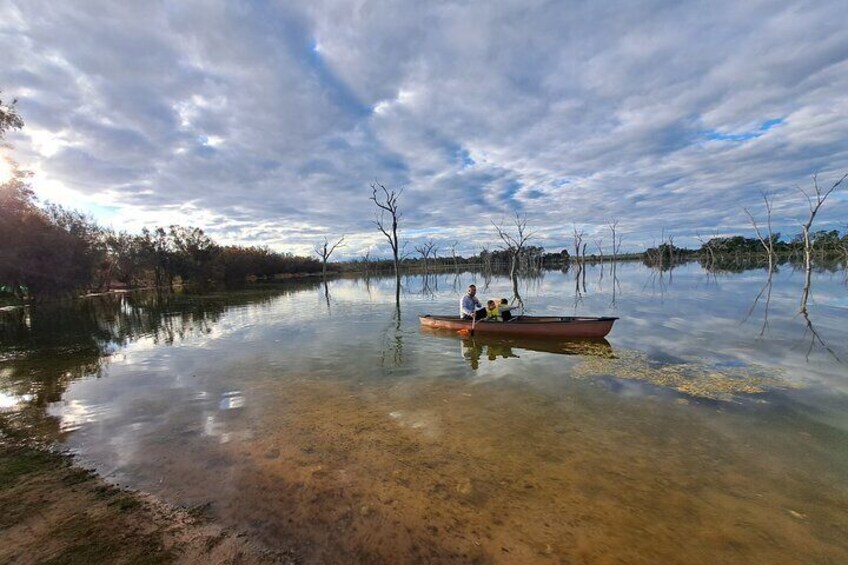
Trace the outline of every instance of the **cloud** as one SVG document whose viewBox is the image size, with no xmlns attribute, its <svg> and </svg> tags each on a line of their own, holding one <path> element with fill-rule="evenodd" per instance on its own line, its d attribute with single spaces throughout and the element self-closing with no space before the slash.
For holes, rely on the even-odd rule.
<svg viewBox="0 0 848 565">
<path fill-rule="evenodd" d="M 325 236 L 349 235 L 345 253 L 352 256 L 383 243 L 374 229 L 369 182 L 404 188 L 402 229 L 417 237 L 461 241 L 460 250 L 467 254 L 496 239 L 490 223 L 518 211 L 527 214 L 545 246 L 556 250 L 567 243 L 572 222 L 581 223 L 594 238 L 603 237 L 608 219 L 618 218 L 628 248 L 656 240 L 663 229 L 676 233 L 676 242 L 697 245 L 694 235 L 749 230 L 743 207 L 761 212 L 760 190 L 776 194 L 775 228 L 793 234 L 806 207 L 795 187 L 817 171 L 826 182 L 848 167 L 848 39 L 840 30 L 841 4 L 732 3 L 494 2 L 435 3 L 339 2 L 183 2 L 176 4 L 63 3 L 7 0 L 0 4 L 0 47 L 6 57 L 0 83 L 6 95 L 18 97 L 27 128 L 9 136 L 20 162 L 38 172 L 35 183 L 41 194 L 54 196 L 61 185 L 86 208 L 120 228 L 158 224 L 166 217 L 201 225 L 223 241 L 268 245 L 304 253 Z M 820 224 L 837 226 L 848 210 L 847 199 L 836 198 L 821 213 Z"/>
</svg>

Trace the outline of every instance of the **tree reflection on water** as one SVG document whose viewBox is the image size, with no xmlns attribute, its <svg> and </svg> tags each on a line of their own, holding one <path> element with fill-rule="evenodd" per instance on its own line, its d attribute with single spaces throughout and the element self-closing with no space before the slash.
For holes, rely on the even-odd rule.
<svg viewBox="0 0 848 565">
<path fill-rule="evenodd" d="M 209 294 L 140 292 L 106 295 L 70 301 L 50 302 L 0 312 L 0 388 L 9 406 L 0 415 L 0 421 L 5 433 L 42 441 L 61 439 L 58 419 L 47 413 L 48 404 L 61 401 L 65 392 L 73 382 L 83 378 L 102 376 L 104 367 L 116 351 L 141 338 L 149 339 L 154 345 L 172 345 L 192 336 L 207 334 L 229 308 L 242 305 L 267 303 L 278 295 L 294 293 L 304 287 L 303 283 L 259 292 L 226 292 Z"/>
</svg>

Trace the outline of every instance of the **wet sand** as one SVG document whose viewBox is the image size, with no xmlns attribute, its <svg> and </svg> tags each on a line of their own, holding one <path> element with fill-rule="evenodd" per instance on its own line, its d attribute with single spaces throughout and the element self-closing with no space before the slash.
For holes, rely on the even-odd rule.
<svg viewBox="0 0 848 565">
<path fill-rule="evenodd" d="M 70 458 L 41 448 L 13 444 L 6 440 L 0 440 L 0 542 L 0 562 L 12 564 L 51 563 L 79 564 L 120 563 L 296 563 L 295 556 L 291 552 L 267 550 L 233 529 L 225 529 L 208 521 L 203 515 L 204 508 L 180 509 L 169 506 L 149 496 L 110 485 L 91 472 L 74 465 Z"/>
</svg>

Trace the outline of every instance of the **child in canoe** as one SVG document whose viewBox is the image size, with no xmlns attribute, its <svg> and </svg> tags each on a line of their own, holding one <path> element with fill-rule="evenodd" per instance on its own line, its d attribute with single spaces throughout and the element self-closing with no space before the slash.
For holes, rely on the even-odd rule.
<svg viewBox="0 0 848 565">
<path fill-rule="evenodd" d="M 495 301 L 490 299 L 486 304 L 486 321 L 500 321 L 501 319 L 499 309 Z"/>
<path fill-rule="evenodd" d="M 503 298 L 498 305 L 494 300 L 488 300 L 486 306 L 486 319 L 490 321 L 508 321 L 513 317 L 511 311 L 514 307 L 508 305 L 507 299 Z"/>
<path fill-rule="evenodd" d="M 511 310 L 515 308 L 515 306 L 509 306 L 506 298 L 502 298 L 498 307 L 499 313 L 503 321 L 509 321 L 513 316 Z"/>
</svg>

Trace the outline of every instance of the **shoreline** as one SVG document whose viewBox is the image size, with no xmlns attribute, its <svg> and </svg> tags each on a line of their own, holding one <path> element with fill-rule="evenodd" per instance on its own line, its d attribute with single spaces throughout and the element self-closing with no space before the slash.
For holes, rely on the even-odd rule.
<svg viewBox="0 0 848 565">
<path fill-rule="evenodd" d="M 45 447 L 14 443 L 0 438 L 0 506 L 5 510 L 0 517 L 0 563 L 52 562 L 89 564 L 123 562 L 168 563 L 295 563 L 299 560 L 291 550 L 277 551 L 265 548 L 242 532 L 216 524 L 208 514 L 206 507 L 180 508 L 165 503 L 149 494 L 113 485 L 94 472 L 79 466 L 72 455 L 54 451 Z"/>
</svg>

